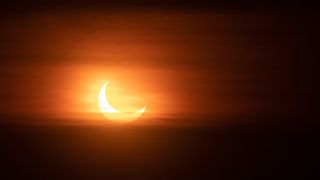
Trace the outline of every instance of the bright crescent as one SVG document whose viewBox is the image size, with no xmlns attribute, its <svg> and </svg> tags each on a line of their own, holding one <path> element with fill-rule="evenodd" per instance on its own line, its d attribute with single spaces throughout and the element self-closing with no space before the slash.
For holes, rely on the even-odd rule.
<svg viewBox="0 0 320 180">
<path fill-rule="evenodd" d="M 104 116 L 110 120 L 114 120 L 118 122 L 131 122 L 139 118 L 145 111 L 147 107 L 148 106 L 145 106 L 137 111 L 132 113 L 125 113 L 121 112 L 113 107 L 112 106 L 109 102 L 106 95 L 106 91 L 108 84 L 108 80 L 107 83 L 106 81 L 99 92 L 98 101 L 101 111 L 102 112 Z"/>
</svg>

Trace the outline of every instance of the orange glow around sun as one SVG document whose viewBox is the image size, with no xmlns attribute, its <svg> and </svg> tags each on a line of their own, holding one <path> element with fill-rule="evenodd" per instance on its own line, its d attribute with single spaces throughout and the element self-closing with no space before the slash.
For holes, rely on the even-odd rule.
<svg viewBox="0 0 320 180">
<path fill-rule="evenodd" d="M 168 84 L 165 79 L 165 73 L 158 69 L 145 69 L 132 67 L 124 70 L 120 68 L 114 67 L 93 66 L 81 65 L 83 66 L 78 66 L 71 71 L 68 71 L 69 80 L 65 82 L 62 86 L 64 90 L 60 95 L 66 98 L 62 107 L 59 103 L 59 107 L 64 110 L 58 114 L 62 116 L 79 119 L 87 119 L 104 120 L 105 118 L 98 103 L 98 96 L 103 84 L 107 81 L 111 84 L 106 91 L 106 95 L 112 107 L 120 111 L 125 114 L 135 112 L 147 105 L 147 111 L 138 120 L 160 118 L 167 116 L 174 107 L 174 102 L 167 92 Z"/>
</svg>

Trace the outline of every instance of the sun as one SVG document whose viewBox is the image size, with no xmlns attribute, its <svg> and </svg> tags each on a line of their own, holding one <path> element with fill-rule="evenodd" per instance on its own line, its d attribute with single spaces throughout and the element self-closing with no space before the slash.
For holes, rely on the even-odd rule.
<svg viewBox="0 0 320 180">
<path fill-rule="evenodd" d="M 98 98 L 98 103 L 101 111 L 106 118 L 114 122 L 132 122 L 136 120 L 144 114 L 147 108 L 147 106 L 145 106 L 138 110 L 134 112 L 122 112 L 119 110 L 113 107 L 109 101 L 106 95 L 106 91 L 109 83 L 107 80 L 102 86 L 99 93 Z"/>
</svg>

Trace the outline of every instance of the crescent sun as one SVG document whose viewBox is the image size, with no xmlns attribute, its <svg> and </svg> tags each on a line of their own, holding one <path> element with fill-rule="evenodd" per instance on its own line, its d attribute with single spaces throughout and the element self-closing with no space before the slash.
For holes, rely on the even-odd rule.
<svg viewBox="0 0 320 180">
<path fill-rule="evenodd" d="M 131 113 L 127 113 L 121 112 L 113 107 L 112 106 L 109 102 L 107 97 L 106 94 L 106 90 L 108 85 L 108 81 L 106 82 L 105 82 L 101 89 L 99 93 L 98 100 L 99 106 L 103 114 L 107 119 L 112 120 L 119 122 L 131 122 L 139 118 L 145 111 L 147 107 L 148 106 L 145 106 L 135 112 Z"/>
</svg>

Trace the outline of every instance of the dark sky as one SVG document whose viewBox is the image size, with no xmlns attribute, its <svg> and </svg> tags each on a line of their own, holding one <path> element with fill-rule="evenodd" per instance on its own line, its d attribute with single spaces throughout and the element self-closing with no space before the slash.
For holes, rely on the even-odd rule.
<svg viewBox="0 0 320 180">
<path fill-rule="evenodd" d="M 310 1 L 240 1 L 151 1 L 106 1 L 1 1 L 0 56 L 1 60 L 0 75 L 1 89 L 0 93 L 2 100 L 0 113 L 9 115 L 35 116 L 41 118 L 69 118 L 73 113 L 80 117 L 87 113 L 95 113 L 95 88 L 106 79 L 114 78 L 115 82 L 123 86 L 128 80 L 137 84 L 134 90 L 147 98 L 146 102 L 150 105 L 150 113 L 159 114 L 155 117 L 181 119 L 197 117 L 208 119 L 239 116 L 288 117 L 318 116 L 316 110 L 316 54 L 317 44 L 314 39 L 318 33 L 316 6 Z"/>
<path fill-rule="evenodd" d="M 312 0 L 157 0 L 44 0 L 40 1 L 2 0 L 0 4 L 0 179 L 181 179 L 315 179 L 319 174 L 319 87 L 319 6 Z M 110 86 L 106 93 L 112 105 L 119 110 L 131 112 L 147 104 L 147 110 L 139 120 L 128 124 L 110 124 L 101 113 L 97 101 L 99 90 L 108 79 Z"/>
<path fill-rule="evenodd" d="M 66 0 L 68 1 L 60 0 L 51 1 L 47 0 L 38 1 L 36 0 L 29 1 L 15 0 L 5 0 L 1 3 L 5 5 L 12 8 L 23 8 L 25 9 L 38 7 L 61 8 L 67 7 L 70 8 L 74 7 L 75 8 L 81 7 L 88 8 L 99 8 L 97 7 L 106 8 L 135 8 L 140 9 L 145 7 L 148 8 L 152 8 L 165 9 L 163 8 L 174 9 L 184 8 L 193 9 L 202 8 L 222 10 L 229 8 L 239 9 L 243 10 L 248 8 L 284 9 L 282 8 L 291 9 L 312 8 L 316 8 L 316 3 L 309 0 L 305 1 L 299 0 L 294 1 L 286 0 L 262 0 L 258 2 L 253 0 L 245 0 L 240 2 L 235 0 L 223 1 L 225 0 L 213 0 L 215 1 L 200 0 L 196 1 L 192 0 L 181 1 L 183 0 L 152 0 L 154 1 L 142 0 L 137 1 L 131 0 L 111 0 L 107 2 L 102 0 Z"/>
</svg>

